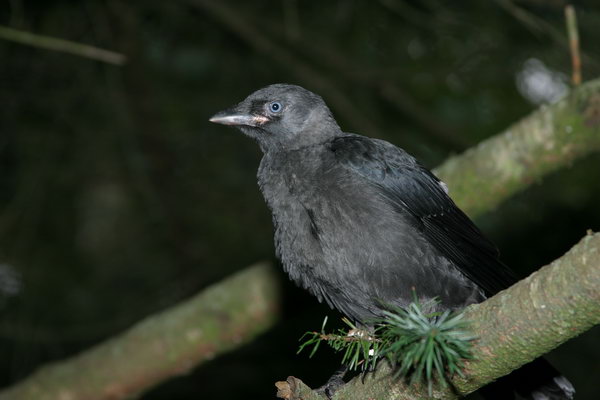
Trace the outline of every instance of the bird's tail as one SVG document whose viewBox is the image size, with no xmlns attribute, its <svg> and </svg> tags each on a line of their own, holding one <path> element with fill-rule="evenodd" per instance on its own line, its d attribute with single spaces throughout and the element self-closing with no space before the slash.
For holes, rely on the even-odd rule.
<svg viewBox="0 0 600 400">
<path fill-rule="evenodd" d="M 481 395 L 487 400 L 503 400 L 515 398 L 515 392 L 524 399 L 531 400 L 570 400 L 574 398 L 575 390 L 572 384 L 558 371 L 543 358 L 539 358 L 506 376 L 480 390 Z"/>
</svg>

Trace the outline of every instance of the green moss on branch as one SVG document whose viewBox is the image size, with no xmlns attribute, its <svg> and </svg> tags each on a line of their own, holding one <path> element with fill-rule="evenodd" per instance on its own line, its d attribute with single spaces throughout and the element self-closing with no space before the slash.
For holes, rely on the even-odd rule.
<svg viewBox="0 0 600 400">
<path fill-rule="evenodd" d="M 457 204 L 472 217 L 494 208 L 511 196 L 538 181 L 551 172 L 570 165 L 576 160 L 600 149 L 600 78 L 586 83 L 573 90 L 568 96 L 554 105 L 544 106 L 510 127 L 506 131 L 487 140 L 461 154 L 449 159 L 434 171 L 450 187 L 450 193 Z"/>
<path fill-rule="evenodd" d="M 125 332 L 70 359 L 45 366 L 23 381 L 13 387 L 0 392 L 0 400 L 18 400 L 25 399 L 48 400 L 64 399 L 75 400 L 101 400 L 131 398 L 172 376 L 186 373 L 192 368 L 220 354 L 250 341 L 257 335 L 269 329 L 278 318 L 279 296 L 279 285 L 270 265 L 260 264 L 246 269 L 206 289 L 194 297 L 158 314 L 141 321 Z"/>
</svg>

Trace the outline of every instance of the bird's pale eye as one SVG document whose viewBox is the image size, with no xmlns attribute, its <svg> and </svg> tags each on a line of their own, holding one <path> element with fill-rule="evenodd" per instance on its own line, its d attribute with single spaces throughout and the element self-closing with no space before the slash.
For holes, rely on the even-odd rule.
<svg viewBox="0 0 600 400">
<path fill-rule="evenodd" d="M 282 104 L 279 102 L 273 102 L 269 104 L 269 111 L 271 111 L 273 113 L 279 113 L 283 108 Z"/>
</svg>

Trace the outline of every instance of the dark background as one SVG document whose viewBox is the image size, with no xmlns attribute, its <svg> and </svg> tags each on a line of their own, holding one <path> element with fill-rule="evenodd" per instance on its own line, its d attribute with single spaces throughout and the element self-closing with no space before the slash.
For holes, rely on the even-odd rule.
<svg viewBox="0 0 600 400">
<path fill-rule="evenodd" d="M 258 260 L 273 259 L 271 221 L 254 179 L 261 152 L 255 144 L 235 130 L 207 123 L 211 114 L 233 104 L 264 85 L 279 82 L 297 83 L 324 96 L 343 129 L 389 140 L 411 152 L 431 167 L 499 132 L 544 103 L 556 101 L 569 88 L 570 58 L 564 32 L 564 0 L 478 1 L 240 1 L 40 1 L 5 0 L 0 7 L 0 25 L 98 46 L 126 54 L 130 62 L 120 67 L 0 40 L 0 387 L 17 382 L 43 363 L 68 357 Z M 324 315 L 338 316 L 289 283 L 282 273 L 285 290 L 284 317 L 277 327 L 253 343 L 198 368 L 190 375 L 167 382 L 143 396 L 144 400 L 208 398 L 274 398 L 274 382 L 294 374 L 316 387 L 333 371 L 340 358 L 323 349 L 310 361 L 306 354 L 295 355 L 301 333 L 319 328 Z M 590 229 L 600 230 L 600 157 L 596 154 L 545 179 L 476 221 L 501 249 L 503 260 L 525 275 L 563 254 Z M 579 392 L 578 399 L 598 399 L 600 368 L 600 331 L 596 328 L 555 350 L 549 357 L 572 380 Z M 576 2 L 582 46 L 584 79 L 600 77 L 600 7 L 592 0 Z"/>
</svg>

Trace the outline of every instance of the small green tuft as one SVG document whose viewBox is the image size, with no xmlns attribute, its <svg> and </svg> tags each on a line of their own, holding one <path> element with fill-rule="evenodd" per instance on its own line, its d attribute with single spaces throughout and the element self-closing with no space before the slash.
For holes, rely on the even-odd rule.
<svg viewBox="0 0 600 400">
<path fill-rule="evenodd" d="M 468 324 L 463 318 L 463 314 L 446 311 L 442 313 L 425 314 L 421 305 L 417 303 L 411 303 L 406 309 L 394 308 L 384 312 L 384 317 L 380 322 L 377 334 L 386 345 L 383 355 L 396 367 L 396 376 L 403 376 L 409 378 L 411 383 L 418 382 L 426 382 L 430 395 L 435 381 L 445 387 L 450 377 L 455 374 L 462 375 L 463 360 L 473 358 L 470 351 L 472 342 L 475 338 L 468 330 Z"/>
<path fill-rule="evenodd" d="M 339 329 L 333 334 L 325 334 L 326 317 L 320 332 L 306 332 L 300 340 L 307 338 L 299 347 L 298 354 L 304 349 L 312 346 L 310 357 L 314 355 L 320 344 L 324 341 L 337 352 L 343 352 L 342 362 L 352 370 L 372 371 L 379 360 L 385 358 L 395 367 L 396 377 L 406 377 L 411 383 L 422 382 L 426 384 L 431 395 L 435 382 L 445 387 L 453 374 L 462 375 L 463 360 L 472 358 L 470 350 L 474 336 L 468 332 L 468 324 L 463 318 L 463 314 L 448 312 L 427 314 L 422 310 L 431 308 L 431 302 L 424 305 L 414 302 L 405 309 L 389 306 L 383 317 L 374 322 L 375 327 L 374 331 L 359 328 L 345 317 L 343 321 L 348 326 L 348 330 Z"/>
<path fill-rule="evenodd" d="M 381 341 L 365 330 L 358 329 L 347 317 L 341 320 L 348 326 L 349 330 L 339 329 L 334 333 L 328 334 L 324 331 L 327 320 L 327 316 L 324 321 L 320 332 L 313 331 L 305 333 L 300 339 L 300 341 L 307 338 L 299 347 L 298 353 L 308 347 L 312 347 L 309 357 L 313 357 L 321 342 L 325 341 L 332 348 L 338 352 L 344 351 L 342 363 L 348 366 L 350 370 L 356 370 L 359 368 L 364 371 L 372 369 L 380 357 L 381 349 Z"/>
</svg>

